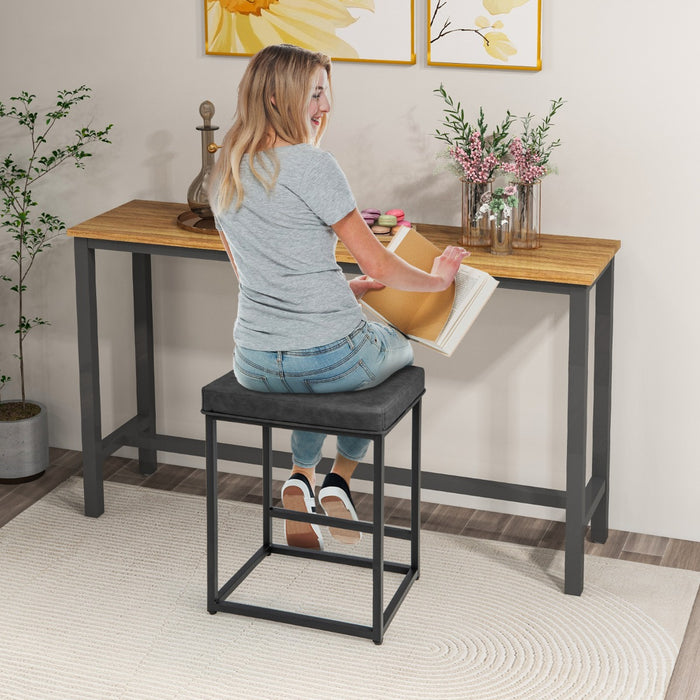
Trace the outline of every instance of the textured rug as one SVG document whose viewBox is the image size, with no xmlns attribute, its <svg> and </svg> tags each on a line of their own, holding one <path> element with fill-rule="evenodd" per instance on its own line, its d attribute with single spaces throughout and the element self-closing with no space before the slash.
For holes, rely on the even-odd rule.
<svg viewBox="0 0 700 700">
<path fill-rule="evenodd" d="M 113 483 L 105 483 L 107 512 L 97 520 L 82 516 L 82 481 L 74 477 L 0 529 L 0 699 L 240 698 L 425 699 L 609 698 L 641 700 L 663 698 L 700 581 L 700 574 L 628 562 L 586 557 L 586 588 L 580 599 L 562 594 L 563 553 L 426 532 L 422 536 L 422 573 L 388 629 L 381 647 L 367 640 L 221 613 L 211 616 L 206 611 L 205 499 Z M 353 568 L 273 555 L 233 595 L 239 599 L 370 624 L 371 573 Z M 221 570 L 230 575 L 259 543 L 259 506 L 223 501 L 220 506 Z M 407 544 L 392 542 L 390 556 L 402 562 Z M 372 540 L 367 536 L 352 550 L 369 552 Z M 396 579 L 387 574 L 387 594 L 395 589 Z"/>
</svg>

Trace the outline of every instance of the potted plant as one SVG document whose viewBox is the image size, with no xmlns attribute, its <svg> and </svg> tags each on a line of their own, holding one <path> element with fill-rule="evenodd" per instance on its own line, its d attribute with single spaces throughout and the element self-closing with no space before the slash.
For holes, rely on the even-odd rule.
<svg viewBox="0 0 700 700">
<path fill-rule="evenodd" d="M 35 478 L 48 467 L 48 425 L 45 407 L 37 401 L 27 400 L 25 387 L 26 373 L 24 348 L 27 337 L 32 330 L 48 323 L 42 317 L 31 315 L 27 309 L 27 281 L 38 254 L 51 247 L 51 241 L 65 231 L 65 224 L 56 216 L 40 208 L 33 192 L 34 185 L 65 163 L 71 161 L 79 168 L 83 168 L 85 159 L 92 155 L 85 148 L 93 142 L 110 143 L 108 135 L 112 125 L 96 130 L 88 126 L 76 129 L 68 143 L 50 144 L 55 134 L 54 128 L 57 122 L 67 118 L 76 104 L 90 97 L 91 89 L 83 85 L 77 89 L 58 91 L 54 105 L 41 113 L 33 106 L 36 96 L 24 91 L 5 104 L 0 101 L 0 119 L 14 120 L 27 141 L 24 152 L 17 156 L 12 152 L 0 157 L 0 193 L 2 200 L 0 212 L 0 235 L 8 237 L 10 270 L 0 269 L 0 281 L 6 283 L 16 303 L 13 321 L 8 328 L 14 331 L 17 351 L 13 356 L 18 361 L 20 398 L 0 401 L 0 480 Z M 11 381 L 4 368 L 0 372 L 0 391 Z M 14 134 L 10 144 L 19 151 L 20 140 Z"/>
</svg>

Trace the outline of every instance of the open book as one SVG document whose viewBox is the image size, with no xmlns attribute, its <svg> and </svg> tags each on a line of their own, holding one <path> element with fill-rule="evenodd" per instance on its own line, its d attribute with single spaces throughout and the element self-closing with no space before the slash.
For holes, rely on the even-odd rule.
<svg viewBox="0 0 700 700">
<path fill-rule="evenodd" d="M 497 280 L 487 273 L 463 264 L 451 286 L 442 292 L 409 292 L 386 287 L 380 290 L 367 292 L 361 299 L 362 304 L 380 319 L 395 327 L 413 340 L 448 356 L 452 354 L 475 320 L 498 285 Z M 435 259 L 442 251 L 412 228 L 403 227 L 395 235 L 387 247 L 409 263 L 429 273 Z"/>
</svg>

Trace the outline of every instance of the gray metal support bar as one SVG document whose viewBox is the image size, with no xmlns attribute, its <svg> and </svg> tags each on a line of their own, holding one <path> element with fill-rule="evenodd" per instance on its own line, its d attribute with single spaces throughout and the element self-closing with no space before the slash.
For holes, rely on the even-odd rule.
<svg viewBox="0 0 700 700">
<path fill-rule="evenodd" d="M 610 452 L 611 414 L 612 356 L 613 305 L 614 289 L 614 258 L 599 279 L 596 286 L 595 315 L 595 340 L 593 416 L 592 475 L 603 480 L 606 487 L 598 507 L 592 512 L 590 537 L 593 542 L 605 542 L 608 534 Z"/>
<path fill-rule="evenodd" d="M 99 517 L 104 511 L 103 458 L 101 450 L 101 400 L 100 391 L 95 262 L 95 251 L 89 247 L 87 239 L 76 238 L 74 242 L 74 253 L 76 284 L 79 378 L 81 402 L 81 422 L 84 492 L 84 511 L 86 516 Z"/>
<path fill-rule="evenodd" d="M 568 409 L 566 483 L 565 594 L 580 595 L 583 589 L 584 549 L 586 497 L 586 469 L 588 358 L 589 334 L 588 326 L 589 310 L 589 289 L 582 287 L 573 289 L 570 295 L 569 336 Z"/>
<path fill-rule="evenodd" d="M 218 489 L 217 466 L 218 457 L 217 452 L 217 430 L 216 421 L 209 416 L 205 416 L 206 465 L 206 490 L 207 494 L 206 503 L 207 531 L 207 598 L 208 612 L 215 614 L 218 594 Z"/>
<path fill-rule="evenodd" d="M 268 426 L 262 426 L 262 466 L 263 470 L 262 477 L 263 488 L 262 499 L 263 521 L 263 547 L 269 548 L 272 543 L 272 466 L 272 447 L 271 428 Z"/>
<path fill-rule="evenodd" d="M 419 400 L 412 410 L 412 421 L 411 486 L 411 517 L 410 521 L 411 533 L 411 566 L 416 572 L 420 572 L 420 532 L 421 522 L 420 517 L 421 489 L 421 412 L 422 400 Z"/>
<path fill-rule="evenodd" d="M 374 482 L 373 491 L 373 519 L 374 531 L 372 536 L 373 554 L 373 640 L 375 644 L 382 644 L 384 629 L 383 578 L 384 540 L 384 436 L 376 436 L 373 441 L 374 473 L 373 478 Z"/>
<path fill-rule="evenodd" d="M 135 356 L 137 411 L 139 416 L 145 420 L 144 434 L 150 438 L 156 434 L 156 410 L 154 365 L 151 259 L 150 255 L 132 252 L 132 271 L 134 322 Z M 157 452 L 153 449 L 140 447 L 138 451 L 139 466 L 141 474 L 152 474 L 156 471 Z"/>
</svg>

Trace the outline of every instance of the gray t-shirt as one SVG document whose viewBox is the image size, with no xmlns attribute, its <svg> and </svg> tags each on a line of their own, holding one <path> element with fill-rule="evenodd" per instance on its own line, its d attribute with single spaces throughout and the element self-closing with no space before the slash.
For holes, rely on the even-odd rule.
<svg viewBox="0 0 700 700">
<path fill-rule="evenodd" d="M 275 186 L 269 194 L 251 173 L 247 156 L 241 162 L 241 177 L 244 189 L 243 205 L 236 211 L 234 203 L 216 218 L 228 241 L 239 275 L 239 294 L 238 313 L 234 328 L 234 340 L 240 346 L 258 350 L 296 350 L 327 344 L 349 334 L 363 319 L 362 311 L 335 259 L 337 237 L 331 227 L 355 208 L 355 201 L 345 176 L 330 154 L 308 144 L 299 144 L 276 149 L 280 170 Z"/>
</svg>

